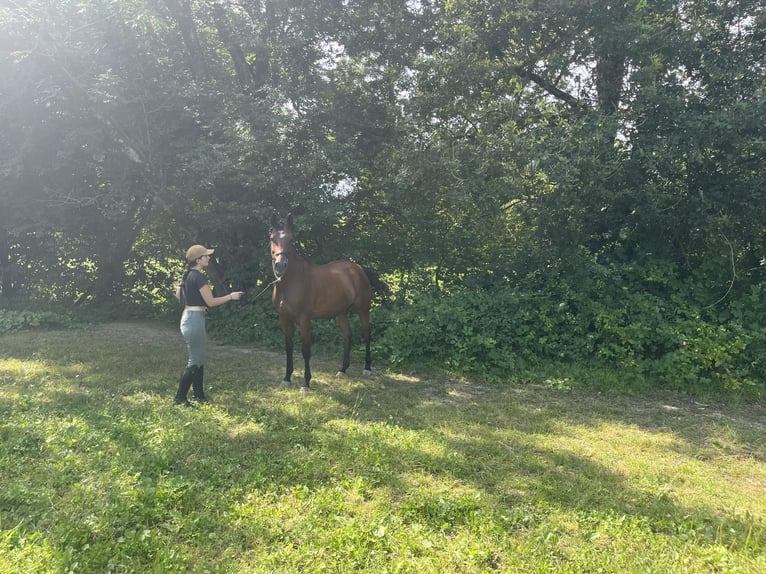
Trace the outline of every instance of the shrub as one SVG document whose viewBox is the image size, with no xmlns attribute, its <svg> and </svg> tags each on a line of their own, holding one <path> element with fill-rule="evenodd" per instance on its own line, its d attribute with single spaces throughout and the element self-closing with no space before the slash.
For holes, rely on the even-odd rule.
<svg viewBox="0 0 766 574">
<path fill-rule="evenodd" d="M 620 369 L 627 373 L 633 372 L 667 387 L 680 388 L 722 387 L 732 389 L 755 385 L 766 375 L 760 352 L 766 342 L 766 331 L 758 328 L 745 329 L 735 320 L 722 323 L 715 318 L 704 317 L 692 304 L 644 291 L 601 293 L 596 298 L 592 293 L 569 291 L 562 287 L 558 293 L 538 296 L 518 292 L 509 287 L 492 290 L 462 290 L 446 295 L 425 294 L 415 298 L 412 304 L 382 311 L 384 330 L 376 345 L 377 355 L 384 356 L 394 365 L 426 364 L 500 380 L 507 380 L 509 375 L 551 363 L 572 363 Z"/>
<path fill-rule="evenodd" d="M 562 360 L 581 358 L 590 352 L 590 342 L 584 337 L 570 335 L 583 331 L 567 304 L 544 297 L 527 296 L 507 288 L 491 291 L 462 290 L 450 295 L 421 295 L 412 304 L 390 311 L 385 321 L 385 330 L 376 347 L 396 365 L 422 361 L 440 364 L 452 370 L 474 373 L 490 378 L 498 378 L 548 359 Z"/>
<path fill-rule="evenodd" d="M 676 341 L 675 348 L 656 358 L 644 360 L 641 365 L 642 370 L 649 376 L 657 378 L 663 385 L 675 388 L 701 388 L 713 386 L 734 390 L 755 385 L 753 365 L 757 359 L 753 354 L 753 349 L 757 347 L 763 348 L 763 334 L 744 332 L 737 324 L 715 325 L 697 318 L 680 320 L 665 326 L 662 331 L 664 335 Z"/>
<path fill-rule="evenodd" d="M 12 310 L 4 309 L 0 309 L 0 333 L 4 333 L 17 330 L 39 328 L 67 328 L 72 326 L 73 321 L 69 315 L 47 311 Z"/>
</svg>

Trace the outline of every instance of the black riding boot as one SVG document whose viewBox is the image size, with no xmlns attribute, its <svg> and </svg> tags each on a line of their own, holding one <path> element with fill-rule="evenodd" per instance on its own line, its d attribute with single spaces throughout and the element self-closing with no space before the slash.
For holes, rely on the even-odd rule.
<svg viewBox="0 0 766 574">
<path fill-rule="evenodd" d="M 205 395 L 203 386 L 204 374 L 204 364 L 197 369 L 196 375 L 192 381 L 192 399 L 199 402 L 209 402 L 209 399 Z"/>
<path fill-rule="evenodd" d="M 175 404 L 190 407 L 194 406 L 187 400 L 187 394 L 197 375 L 200 367 L 194 365 L 186 368 L 181 377 L 179 382 L 179 386 L 175 398 Z"/>
</svg>

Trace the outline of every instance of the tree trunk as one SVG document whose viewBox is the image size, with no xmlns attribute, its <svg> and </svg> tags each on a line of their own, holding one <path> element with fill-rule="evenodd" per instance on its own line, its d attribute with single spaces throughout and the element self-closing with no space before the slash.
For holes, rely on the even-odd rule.
<svg viewBox="0 0 766 574">
<path fill-rule="evenodd" d="M 10 235 L 4 228 L 0 232 L 0 296 L 6 299 L 10 299 L 14 296 L 16 287 L 14 279 L 15 274 L 10 251 Z"/>
<path fill-rule="evenodd" d="M 190 67 L 195 79 L 198 83 L 206 82 L 209 77 L 206 61 L 204 57 L 204 52 L 197 31 L 192 12 L 189 0 L 165 0 L 165 3 L 171 15 L 178 25 L 189 57 Z"/>
<path fill-rule="evenodd" d="M 226 15 L 223 7 L 219 4 L 212 5 L 212 13 L 220 39 L 231 56 L 234 66 L 236 76 L 242 88 L 247 93 L 251 93 L 255 85 L 255 79 L 254 74 L 249 65 L 240 44 L 236 40 L 226 20 Z"/>
</svg>

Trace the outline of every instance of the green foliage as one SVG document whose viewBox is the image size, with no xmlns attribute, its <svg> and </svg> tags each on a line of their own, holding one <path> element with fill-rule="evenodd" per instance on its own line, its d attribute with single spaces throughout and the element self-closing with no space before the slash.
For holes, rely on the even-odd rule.
<svg viewBox="0 0 766 574">
<path fill-rule="evenodd" d="M 765 373 L 753 368 L 754 348 L 762 348 L 763 334 L 752 334 L 743 332 L 735 325 L 724 326 L 708 323 L 698 318 L 677 321 L 664 327 L 658 335 L 674 342 L 674 348 L 656 359 L 648 358 L 641 361 L 641 366 L 648 376 L 655 377 L 667 386 L 678 388 L 711 388 L 738 389 L 758 384 L 763 393 L 763 385 L 755 381 L 762 381 Z"/>
<path fill-rule="evenodd" d="M 0 309 L 0 333 L 4 333 L 14 331 L 28 329 L 36 329 L 65 328 L 70 327 L 74 324 L 70 315 L 51 311 L 33 311 Z"/>
<path fill-rule="evenodd" d="M 766 331 L 762 328 L 744 329 L 737 320 L 723 324 L 704 315 L 688 304 L 665 299 L 649 292 L 632 292 L 624 287 L 611 292 L 560 292 L 560 297 L 530 296 L 508 287 L 491 290 L 459 290 L 449 294 L 419 296 L 412 304 L 381 313 L 385 329 L 375 349 L 395 365 L 427 363 L 451 370 L 502 380 L 524 374 L 530 368 L 552 363 L 578 363 L 617 369 L 624 373 L 634 372 L 665 387 L 713 391 L 747 387 L 763 394 L 764 362 L 760 355 Z"/>
<path fill-rule="evenodd" d="M 637 372 L 671 386 L 761 386 L 766 367 L 758 351 L 764 341 L 763 257 L 766 253 L 765 142 L 764 5 L 753 0 L 625 2 L 602 11 L 596 3 L 536 2 L 339 2 L 331 0 L 238 7 L 227 3 L 32 1 L 0 8 L 0 292 L 5 300 L 85 308 L 98 317 L 174 316 L 178 311 L 172 296 L 184 248 L 194 242 L 217 246 L 210 283 L 229 289 L 248 288 L 271 275 L 264 242 L 271 212 L 296 213 L 300 240 L 316 263 L 349 256 L 397 280 L 390 298 L 399 306 L 380 308 L 372 327 L 384 354 L 396 364 L 421 361 L 496 379 L 546 361 L 582 362 Z M 281 333 L 267 301 L 211 311 L 210 331 L 215 337 L 281 347 Z M 319 346 L 337 347 L 338 335 L 331 323 L 318 322 L 313 335 Z"/>
<path fill-rule="evenodd" d="M 560 304 L 551 305 L 537 299 L 523 296 L 510 289 L 501 289 L 493 292 L 477 290 L 461 290 L 451 294 L 418 296 L 412 303 L 381 314 L 385 330 L 375 346 L 395 365 L 416 363 L 422 361 L 455 370 L 501 379 L 528 366 L 550 358 L 563 359 L 581 358 L 588 353 L 575 350 L 584 340 L 564 335 L 572 331 L 573 319 Z"/>
</svg>

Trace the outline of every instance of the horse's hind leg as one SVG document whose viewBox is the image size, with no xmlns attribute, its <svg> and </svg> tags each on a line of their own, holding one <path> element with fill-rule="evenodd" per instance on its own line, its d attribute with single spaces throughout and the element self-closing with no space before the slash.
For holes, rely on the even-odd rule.
<svg viewBox="0 0 766 574">
<path fill-rule="evenodd" d="M 351 330 L 348 315 L 347 313 L 342 313 L 335 318 L 342 334 L 344 344 L 343 351 L 342 365 L 337 375 L 345 374 L 350 364 L 351 338 Z"/>
<path fill-rule="evenodd" d="M 364 376 L 368 376 L 372 374 L 371 369 L 371 336 L 370 332 L 369 309 L 365 310 L 362 310 L 359 314 L 361 326 L 362 336 L 365 346 L 365 365 L 363 373 Z"/>
</svg>

